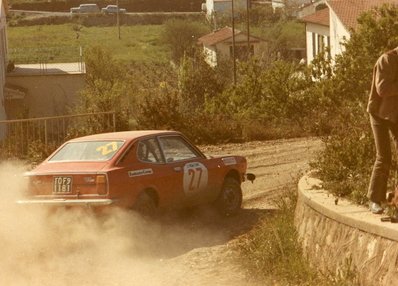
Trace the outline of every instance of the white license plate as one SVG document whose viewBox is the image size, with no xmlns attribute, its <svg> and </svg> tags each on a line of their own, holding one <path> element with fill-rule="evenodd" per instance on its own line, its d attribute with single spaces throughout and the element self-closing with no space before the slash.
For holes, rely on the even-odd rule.
<svg viewBox="0 0 398 286">
<path fill-rule="evenodd" d="M 54 177 L 53 192 L 56 193 L 71 193 L 72 189 L 72 177 L 60 176 L 56 176 L 58 177 Z"/>
</svg>

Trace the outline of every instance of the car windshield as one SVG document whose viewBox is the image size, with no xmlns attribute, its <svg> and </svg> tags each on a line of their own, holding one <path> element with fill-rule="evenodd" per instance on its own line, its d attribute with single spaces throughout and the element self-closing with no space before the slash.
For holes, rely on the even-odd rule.
<svg viewBox="0 0 398 286">
<path fill-rule="evenodd" d="M 72 142 L 68 143 L 61 148 L 54 156 L 49 159 L 50 162 L 69 161 L 105 161 L 110 159 L 114 156 L 124 143 L 124 141 L 88 141 L 86 142 Z"/>
</svg>

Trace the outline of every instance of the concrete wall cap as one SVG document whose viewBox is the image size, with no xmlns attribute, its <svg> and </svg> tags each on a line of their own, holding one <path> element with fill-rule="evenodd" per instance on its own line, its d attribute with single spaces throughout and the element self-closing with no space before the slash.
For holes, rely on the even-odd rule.
<svg viewBox="0 0 398 286">
<path fill-rule="evenodd" d="M 321 214 L 329 218 L 338 222 L 371 234 L 377 235 L 391 240 L 398 241 L 398 224 L 387 222 L 381 222 L 380 218 L 386 215 L 376 215 L 371 213 L 367 207 L 363 206 L 357 205 L 347 199 L 339 198 L 336 205 L 336 197 L 322 187 L 322 181 L 307 174 L 300 179 L 298 185 L 298 199 L 300 204 L 300 200 L 312 209 Z"/>
</svg>

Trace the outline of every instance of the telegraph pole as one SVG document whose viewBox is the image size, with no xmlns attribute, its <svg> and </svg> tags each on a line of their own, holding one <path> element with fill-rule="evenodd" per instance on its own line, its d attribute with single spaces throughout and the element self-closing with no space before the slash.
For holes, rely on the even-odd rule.
<svg viewBox="0 0 398 286">
<path fill-rule="evenodd" d="M 236 66 L 235 49 L 235 27 L 234 10 L 234 0 L 231 0 L 232 24 L 232 49 L 233 67 L 233 81 L 235 87 L 236 85 Z"/>
<path fill-rule="evenodd" d="M 247 22 L 246 20 L 247 24 L 247 54 L 248 60 L 251 54 L 250 43 L 250 23 L 249 4 L 250 6 L 249 1 L 251 0 L 247 0 L 247 7 L 246 5 L 247 11 L 247 16 L 246 14 Z"/>
<path fill-rule="evenodd" d="M 118 37 L 119 41 L 121 39 L 120 28 L 119 10 L 119 0 L 116 0 L 117 12 L 116 16 L 117 20 Z"/>
</svg>

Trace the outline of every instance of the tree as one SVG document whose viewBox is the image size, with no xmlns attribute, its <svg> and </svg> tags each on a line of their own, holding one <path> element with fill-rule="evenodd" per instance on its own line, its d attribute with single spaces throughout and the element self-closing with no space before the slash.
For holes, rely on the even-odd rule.
<svg viewBox="0 0 398 286">
<path fill-rule="evenodd" d="M 319 170 L 326 187 L 331 189 L 338 196 L 350 196 L 360 203 L 367 201 L 366 196 L 367 187 L 371 169 L 374 159 L 374 144 L 366 108 L 372 76 L 372 69 L 375 62 L 382 53 L 398 45 L 398 8 L 387 4 L 363 14 L 358 19 L 359 26 L 356 31 L 351 31 L 350 40 L 345 43 L 345 52 L 336 58 L 336 63 L 333 72 L 334 76 L 330 81 L 328 95 L 333 104 L 334 108 L 327 116 L 337 122 L 332 132 L 332 136 L 325 138 L 325 148 L 314 165 Z"/>
<path fill-rule="evenodd" d="M 181 62 L 178 81 L 179 87 L 179 91 L 181 102 L 181 107 L 183 112 L 190 112 L 188 113 L 203 111 L 206 100 L 211 99 L 222 93 L 222 92 L 226 85 L 226 78 L 218 72 L 218 69 L 210 67 L 205 61 L 203 56 L 201 53 L 197 53 L 192 57 L 184 56 Z"/>
<path fill-rule="evenodd" d="M 116 130 L 125 130 L 128 126 L 128 106 L 125 105 L 126 98 L 130 93 L 130 89 L 121 65 L 113 59 L 111 52 L 99 46 L 95 46 L 88 49 L 85 54 L 86 74 L 86 87 L 81 91 L 79 103 L 75 108 L 78 113 L 91 113 L 112 111 L 116 111 Z M 91 122 L 88 124 L 97 125 L 100 129 L 101 122 Z M 86 128 L 91 128 L 91 126 Z"/>
<path fill-rule="evenodd" d="M 169 46 L 171 53 L 171 58 L 175 63 L 179 63 L 181 58 L 185 55 L 189 56 L 193 56 L 197 47 L 197 41 L 199 37 L 209 32 L 208 27 L 198 22 L 193 22 L 185 20 L 176 19 L 172 19 L 167 21 L 164 25 L 164 30 L 161 36 L 163 41 Z"/>
</svg>

